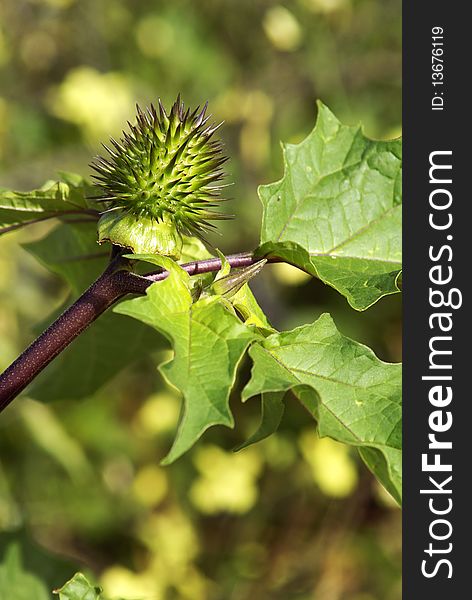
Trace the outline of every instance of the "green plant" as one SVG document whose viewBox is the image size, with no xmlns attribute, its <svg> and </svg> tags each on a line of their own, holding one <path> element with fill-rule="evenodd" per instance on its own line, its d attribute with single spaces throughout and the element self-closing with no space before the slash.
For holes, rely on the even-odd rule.
<svg viewBox="0 0 472 600">
<path fill-rule="evenodd" d="M 385 295 L 398 292 L 401 256 L 401 140 L 375 141 L 366 138 L 359 127 L 343 126 L 323 104 L 318 104 L 318 120 L 312 133 L 301 144 L 284 146 L 285 174 L 280 181 L 258 188 L 264 210 L 259 246 L 253 251 L 224 256 L 203 238 L 212 220 L 226 215 L 212 210 L 219 199 L 222 158 L 219 143 L 210 139 L 216 128 L 205 124 L 204 111 L 185 112 L 179 98 L 168 116 L 163 109 L 138 112 L 137 125 L 109 150 L 109 159 L 96 159 L 96 184 L 69 173 L 33 192 L 1 192 L 0 223 L 2 233 L 42 220 L 56 218 L 60 223 L 50 234 L 27 249 L 53 271 L 63 276 L 77 295 L 96 274 L 99 278 L 0 376 L 0 405 L 2 410 L 31 382 L 31 396 L 42 401 L 64 396 L 79 397 L 92 393 L 129 362 L 165 345 L 165 337 L 174 349 L 173 360 L 159 366 L 164 377 L 182 392 L 185 406 L 174 443 L 164 462 L 168 464 L 184 454 L 209 427 L 220 424 L 232 427 L 235 423 L 228 404 L 239 364 L 247 353 L 252 361 L 252 376 L 242 392 L 242 401 L 260 395 L 262 412 L 260 427 L 241 447 L 257 442 L 276 431 L 283 415 L 285 396 L 296 398 L 316 421 L 318 433 L 356 447 L 367 466 L 397 501 L 401 501 L 401 366 L 380 361 L 368 347 L 342 336 L 327 313 L 313 323 L 279 333 L 270 324 L 247 284 L 269 262 L 286 262 L 325 282 L 343 295 L 355 310 L 365 310 Z M 97 251 L 97 221 L 100 242 L 111 242 L 111 256 L 102 273 L 103 253 Z M 61 352 L 95 320 L 113 306 L 65 352 Z M 36 377 L 55 358 L 56 370 Z M 99 359 L 89 363 L 92 344 Z M 145 263 L 158 268 L 145 273 Z"/>
</svg>

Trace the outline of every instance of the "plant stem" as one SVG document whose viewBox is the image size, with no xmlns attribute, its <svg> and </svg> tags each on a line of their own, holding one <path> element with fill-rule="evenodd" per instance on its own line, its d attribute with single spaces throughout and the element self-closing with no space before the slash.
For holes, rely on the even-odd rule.
<svg viewBox="0 0 472 600">
<path fill-rule="evenodd" d="M 54 358 L 93 321 L 118 299 L 130 291 L 132 285 L 128 280 L 134 275 L 126 271 L 112 271 L 108 268 L 58 319 L 35 340 L 0 377 L 0 411 L 2 411 Z"/>
<path fill-rule="evenodd" d="M 181 265 L 181 266 L 190 276 L 217 271 L 221 269 L 221 260 L 218 258 L 212 258 L 198 261 L 194 261 Z M 251 253 L 242 253 L 226 256 L 226 259 L 232 268 L 241 268 L 249 266 L 261 259 L 256 257 Z M 168 275 L 168 271 L 160 270 L 146 274 L 145 277 L 151 283 L 165 279 Z M 269 261 L 274 262 L 274 260 L 269 259 Z"/>
<path fill-rule="evenodd" d="M 6 408 L 10 403 L 39 373 L 100 315 L 118 300 L 128 294 L 145 294 L 148 287 L 155 282 L 165 279 L 168 275 L 167 271 L 162 270 L 142 276 L 137 275 L 126 270 L 121 270 L 117 267 L 122 259 L 118 255 L 110 264 L 103 274 L 47 329 L 0 375 L 0 412 Z M 218 271 L 221 267 L 221 261 L 218 257 L 205 260 L 191 262 L 180 266 L 191 275 Z M 231 266 L 237 268 L 251 265 L 260 260 L 249 253 L 228 256 L 227 260 Z"/>
</svg>

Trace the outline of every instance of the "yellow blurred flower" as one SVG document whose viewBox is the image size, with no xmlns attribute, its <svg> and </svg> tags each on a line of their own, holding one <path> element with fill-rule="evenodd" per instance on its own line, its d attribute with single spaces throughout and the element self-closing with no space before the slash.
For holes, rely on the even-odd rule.
<svg viewBox="0 0 472 600">
<path fill-rule="evenodd" d="M 251 509 L 258 497 L 257 478 L 262 468 L 262 459 L 257 449 L 252 448 L 236 453 L 226 452 L 213 445 L 207 445 L 197 449 L 194 460 L 196 466 L 200 474 L 193 484 L 190 490 L 190 497 L 193 503 L 201 512 L 211 514 L 225 511 L 233 513 L 244 513 Z"/>
<path fill-rule="evenodd" d="M 329 13 L 344 9 L 349 8 L 351 4 L 351 0 L 304 0 L 304 4 L 315 13 L 322 13 L 329 14 Z"/>
<path fill-rule="evenodd" d="M 34 3 L 47 5 L 53 8 L 60 9 L 65 9 L 69 7 L 73 4 L 74 4 L 76 0 L 34 0 Z"/>
<path fill-rule="evenodd" d="M 243 117 L 249 121 L 255 123 L 259 122 L 262 123 L 266 123 L 270 121 L 274 112 L 274 103 L 271 97 L 262 90 L 250 90 L 245 93 L 241 107 Z"/>
<path fill-rule="evenodd" d="M 88 140 L 94 142 L 118 132 L 122 129 L 123 125 L 132 115 L 134 111 L 134 96 L 131 86 L 123 74 L 111 72 L 102 73 L 90 67 L 83 66 L 70 70 L 58 88 L 51 90 L 48 99 L 48 106 L 52 113 L 79 126 Z"/>
<path fill-rule="evenodd" d="M 276 432 L 260 443 L 259 447 L 263 453 L 266 462 L 275 470 L 283 470 L 294 464 L 298 459 L 296 448 L 291 440 Z"/>
<path fill-rule="evenodd" d="M 140 469 L 136 475 L 132 485 L 133 492 L 138 501 L 144 505 L 149 507 L 157 505 L 163 500 L 167 493 L 168 489 L 168 484 L 166 475 L 163 469 L 151 464 Z"/>
<path fill-rule="evenodd" d="M 268 129 L 265 125 L 261 125 L 249 123 L 243 126 L 240 133 L 240 148 L 241 156 L 245 163 L 253 169 L 263 168 L 268 159 L 270 148 L 270 134 Z"/>
<path fill-rule="evenodd" d="M 310 466 L 313 478 L 322 491 L 328 496 L 335 497 L 345 497 L 352 493 L 357 483 L 358 478 L 355 464 L 349 454 L 349 447 L 329 438 L 317 438 L 314 431 L 310 430 L 303 433 L 299 439 L 299 444 L 305 459 Z"/>
<path fill-rule="evenodd" d="M 190 566 L 189 566 L 182 575 L 182 577 L 173 577 L 172 582 L 178 593 L 181 600 L 206 600 L 209 596 L 208 591 L 209 583 L 198 570 Z"/>
<path fill-rule="evenodd" d="M 149 556 L 145 561 L 146 569 L 136 572 L 119 565 L 115 565 L 103 572 L 100 582 L 107 596 L 114 597 L 163 599 L 168 597 L 168 588 L 174 588 L 182 600 L 203 600 L 208 597 L 208 581 L 192 564 L 198 552 L 198 543 L 190 521 L 176 508 L 161 513 L 150 515 L 143 520 L 138 531 L 138 537 L 148 546 Z"/>
<path fill-rule="evenodd" d="M 172 508 L 158 514 L 154 514 L 142 521 L 138 528 L 138 536 L 150 550 L 156 554 L 159 564 L 163 564 L 167 570 L 181 568 L 187 565 L 194 559 L 198 552 L 198 541 L 190 520 L 178 508 Z"/>
<path fill-rule="evenodd" d="M 162 393 L 154 394 L 149 397 L 141 407 L 133 424 L 137 427 L 139 433 L 149 436 L 152 436 L 174 430 L 178 422 L 180 411 L 180 401 L 173 393 L 163 392 Z"/>
<path fill-rule="evenodd" d="M 266 13 L 263 22 L 263 28 L 268 38 L 275 48 L 282 51 L 294 51 L 299 47 L 302 39 L 302 32 L 300 24 L 294 15 L 286 8 L 280 5 L 269 8 Z"/>
<path fill-rule="evenodd" d="M 136 573 L 119 565 L 115 565 L 104 571 L 100 579 L 100 583 L 107 597 L 133 598 L 147 598 L 151 597 L 155 600 L 163 600 L 166 596 L 166 582 L 160 581 L 152 572 Z"/>
</svg>

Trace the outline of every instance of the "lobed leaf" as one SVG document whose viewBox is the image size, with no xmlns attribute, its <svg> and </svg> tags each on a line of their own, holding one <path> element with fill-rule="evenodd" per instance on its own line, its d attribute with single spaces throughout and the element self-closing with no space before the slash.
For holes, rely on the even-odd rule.
<svg viewBox="0 0 472 600">
<path fill-rule="evenodd" d="M 229 407 L 229 395 L 234 383 L 237 367 L 249 344 L 258 337 L 255 331 L 242 323 L 232 312 L 228 311 L 217 296 L 202 298 L 193 304 L 189 275 L 170 259 L 154 256 L 153 261 L 170 272 L 169 278 L 154 284 L 148 288 L 146 297 L 125 301 L 115 308 L 115 312 L 133 317 L 149 325 L 166 336 L 173 345 L 174 358 L 159 368 L 169 383 L 181 391 L 184 397 L 184 407 L 175 441 L 168 455 L 163 462 L 167 464 L 175 460 L 191 447 L 209 426 L 220 424 L 232 427 L 235 423 Z"/>
<path fill-rule="evenodd" d="M 75 295 L 82 293 L 104 270 L 108 261 L 109 250 L 100 248 L 97 242 L 96 227 L 86 223 L 61 224 L 40 240 L 22 245 L 26 250 L 48 269 L 66 281 Z"/>
<path fill-rule="evenodd" d="M 291 389 L 315 418 L 319 435 L 324 436 L 358 447 L 363 459 L 376 476 L 397 500 L 401 502 L 401 365 L 385 363 L 379 360 L 369 348 L 347 338 L 340 334 L 330 316 L 324 313 L 315 323 L 286 332 L 274 334 L 251 346 L 249 353 L 254 362 L 251 378 L 243 392 L 244 399 L 260 394 L 285 392 Z"/>
<path fill-rule="evenodd" d="M 264 208 L 259 255 L 278 257 L 321 279 L 344 295 L 353 308 L 363 311 L 384 295 L 398 292 L 397 281 L 401 268 L 401 140 L 376 141 L 366 138 L 360 128 L 342 125 L 323 103 L 318 103 L 318 118 L 315 128 L 305 140 L 296 145 L 288 144 L 283 146 L 285 170 L 283 178 L 277 182 L 259 187 L 259 195 Z"/>
<path fill-rule="evenodd" d="M 270 333 L 275 331 L 268 321 L 267 317 L 262 309 L 259 305 L 248 283 L 246 283 L 231 299 L 231 303 L 243 319 L 246 325 L 255 325 L 262 333 L 266 332 Z"/>
<path fill-rule="evenodd" d="M 54 217 L 60 218 L 72 214 L 80 214 L 87 210 L 91 218 L 98 217 L 98 212 L 91 208 L 88 198 L 93 190 L 92 186 L 82 177 L 70 173 L 60 172 L 61 181 L 47 181 L 41 189 L 25 192 L 0 189 L 0 234 L 29 223 Z"/>
<path fill-rule="evenodd" d="M 102 600 L 101 590 L 100 587 L 92 586 L 87 579 L 82 573 L 76 573 L 66 584 L 59 589 L 54 591 L 54 593 L 59 595 L 59 600 Z"/>
</svg>

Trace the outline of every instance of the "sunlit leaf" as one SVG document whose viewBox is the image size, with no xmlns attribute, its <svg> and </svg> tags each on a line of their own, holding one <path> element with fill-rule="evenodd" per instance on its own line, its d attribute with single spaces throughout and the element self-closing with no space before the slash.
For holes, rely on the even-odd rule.
<svg viewBox="0 0 472 600">
<path fill-rule="evenodd" d="M 359 310 L 367 308 L 381 297 L 398 291 L 396 283 L 401 266 L 401 140 L 386 141 L 373 141 L 364 136 L 360 128 L 342 125 L 324 105 L 319 103 L 318 120 L 312 133 L 298 145 L 284 144 L 285 175 L 280 181 L 259 187 L 259 194 L 264 208 L 260 254 L 277 256 L 319 278 L 342 293 L 353 307 Z"/>
<path fill-rule="evenodd" d="M 237 367 L 249 343 L 256 338 L 256 333 L 225 308 L 217 296 L 204 298 L 193 304 L 188 274 L 171 261 L 162 257 L 154 257 L 155 262 L 170 271 L 170 277 L 149 287 L 145 297 L 124 301 L 114 311 L 131 316 L 155 328 L 171 341 L 175 353 L 172 361 L 161 366 L 161 371 L 168 381 L 183 393 L 185 405 L 174 445 L 165 460 L 168 464 L 183 454 L 212 425 L 220 424 L 232 427 L 234 422 L 229 406 L 229 393 L 234 383 Z"/>
<path fill-rule="evenodd" d="M 54 217 L 63 218 L 70 216 L 78 217 L 86 215 L 92 220 L 98 218 L 98 212 L 92 207 L 88 197 L 93 194 L 93 189 L 88 182 L 78 175 L 67 173 L 61 173 L 63 181 L 48 181 L 41 189 L 25 192 L 0 189 L 0 234 L 17 227 L 41 220 Z"/>
<path fill-rule="evenodd" d="M 315 323 L 286 332 L 274 334 L 251 347 L 250 354 L 254 362 L 251 379 L 242 393 L 244 399 L 261 393 L 293 391 L 316 419 L 319 434 L 360 448 L 362 456 L 369 467 L 398 501 L 401 497 L 401 365 L 385 363 L 379 360 L 369 348 L 345 337 L 339 333 L 329 315 L 324 314 Z"/>
<path fill-rule="evenodd" d="M 109 249 L 100 247 L 97 242 L 96 228 L 94 224 L 84 223 L 62 224 L 57 227 L 45 237 L 37 241 L 22 245 L 25 249 L 41 262 L 49 270 L 63 278 L 70 286 L 75 296 L 81 294 L 103 271 L 108 261 Z"/>
<path fill-rule="evenodd" d="M 77 573 L 63 586 L 59 589 L 54 591 L 54 593 L 59 595 L 59 600 L 101 600 L 102 598 L 100 587 L 92 586 L 87 579 L 82 573 Z"/>
</svg>

